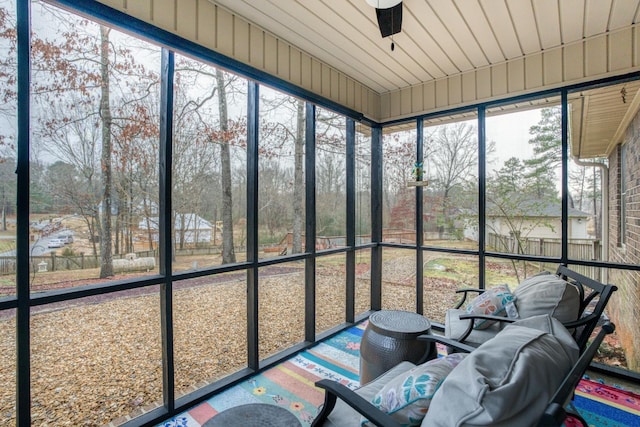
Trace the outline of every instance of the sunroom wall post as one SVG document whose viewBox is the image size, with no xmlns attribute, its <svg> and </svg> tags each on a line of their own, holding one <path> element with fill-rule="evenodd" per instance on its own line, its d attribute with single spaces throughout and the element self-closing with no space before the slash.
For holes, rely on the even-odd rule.
<svg viewBox="0 0 640 427">
<path fill-rule="evenodd" d="M 173 304 L 172 299 L 173 293 L 172 278 L 173 243 L 172 226 L 172 199 L 171 194 L 173 186 L 172 166 L 173 152 L 173 106 L 174 68 L 175 62 L 174 53 L 162 48 L 161 59 L 160 140 L 159 149 L 159 231 L 159 270 L 164 279 L 160 286 L 160 305 L 163 367 L 163 402 L 170 413 L 174 410 L 175 394 L 174 382 L 175 376 L 173 345 Z"/>
<path fill-rule="evenodd" d="M 480 106 L 477 111 L 478 117 L 478 201 L 478 224 L 479 222 L 478 239 L 479 259 L 478 272 L 479 280 L 478 287 L 483 290 L 486 286 L 485 275 L 485 262 L 486 240 L 486 146 L 486 107 Z"/>
<path fill-rule="evenodd" d="M 382 241 L 383 213 L 382 195 L 383 181 L 382 158 L 382 127 L 378 125 L 371 128 L 372 133 L 371 138 L 371 233 L 373 246 L 371 250 L 371 310 L 380 310 L 382 306 L 382 286 L 381 282 L 382 272 L 382 248 L 380 245 Z"/>
<path fill-rule="evenodd" d="M 247 209 L 247 237 L 246 258 L 251 264 L 247 269 L 247 342 L 248 368 L 255 370 L 259 369 L 259 305 L 258 246 L 259 242 L 258 229 L 258 181 L 259 111 L 259 86 L 256 82 L 248 81 L 247 118 Z"/>
<path fill-rule="evenodd" d="M 561 95 L 561 137 L 562 157 L 561 155 L 562 165 L 561 170 L 562 176 L 561 180 L 562 190 L 561 211 L 561 265 L 567 265 L 568 259 L 568 212 L 569 202 L 568 165 L 569 142 L 568 141 L 568 95 L 567 90 L 562 90 Z"/>
<path fill-rule="evenodd" d="M 424 244 L 424 223 L 423 219 L 424 203 L 423 187 L 415 186 L 416 198 L 416 216 L 415 214 L 416 228 L 416 311 L 419 315 L 424 313 L 424 256 L 422 248 Z M 416 120 L 416 162 L 423 163 L 424 159 L 424 152 L 423 148 L 424 142 L 424 121 L 421 117 Z"/>
<path fill-rule="evenodd" d="M 355 202 L 355 120 L 346 117 L 346 224 L 346 244 L 347 248 L 346 257 L 346 287 L 345 320 L 349 323 L 353 323 L 355 319 L 355 229 L 356 206 Z"/>
<path fill-rule="evenodd" d="M 31 29 L 31 2 L 16 0 L 17 29 L 17 117 L 18 121 L 17 144 L 17 196 L 16 249 L 16 260 L 17 266 L 16 277 L 17 287 L 16 291 L 17 301 L 16 338 L 16 427 L 29 427 L 31 423 L 30 352 L 30 286 L 29 261 L 30 241 L 29 237 L 30 187 L 30 171 L 29 167 L 30 151 L 30 93 L 31 59 L 30 39 Z"/>
<path fill-rule="evenodd" d="M 314 104 L 305 103 L 305 189 L 306 193 L 305 210 L 306 219 L 305 238 L 305 252 L 311 255 L 306 258 L 305 265 L 305 340 L 308 342 L 315 342 L 316 304 L 316 280 L 315 276 L 316 270 L 316 187 L 315 183 L 316 165 L 315 159 L 316 151 L 316 108 Z"/>
</svg>

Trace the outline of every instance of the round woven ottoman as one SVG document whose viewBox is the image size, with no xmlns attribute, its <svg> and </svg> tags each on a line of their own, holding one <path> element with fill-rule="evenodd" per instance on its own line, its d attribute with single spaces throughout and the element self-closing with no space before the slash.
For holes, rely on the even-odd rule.
<svg viewBox="0 0 640 427">
<path fill-rule="evenodd" d="M 360 350 L 360 384 L 363 385 L 373 380 L 402 361 L 409 361 L 415 363 L 419 363 L 435 356 L 433 343 L 417 340 L 418 336 L 431 333 L 431 324 L 427 318 L 419 314 L 406 311 L 394 310 L 381 310 L 370 315 L 369 321 L 362 338 Z"/>
</svg>

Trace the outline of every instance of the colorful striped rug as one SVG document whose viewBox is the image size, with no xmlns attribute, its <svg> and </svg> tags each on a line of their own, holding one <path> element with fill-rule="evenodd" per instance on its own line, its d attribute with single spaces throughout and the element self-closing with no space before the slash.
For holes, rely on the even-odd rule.
<svg viewBox="0 0 640 427">
<path fill-rule="evenodd" d="M 326 378 L 338 381 L 352 389 L 359 387 L 359 351 L 361 339 L 366 323 L 361 323 L 293 357 L 285 362 L 258 375 L 226 391 L 159 425 L 163 427 L 200 427 L 207 421 L 223 410 L 236 406 L 249 403 L 268 403 L 286 408 L 297 416 L 303 426 L 309 426 L 317 413 L 317 407 L 323 402 L 324 393 L 313 386 L 316 381 Z M 594 427 L 623 427 L 640 426 L 640 396 L 632 393 L 592 381 L 583 378 L 579 384 L 573 404 L 580 414 Z M 568 421 L 565 426 L 570 427 L 576 425 Z"/>
<path fill-rule="evenodd" d="M 317 413 L 317 407 L 324 401 L 324 392 L 313 385 L 316 381 L 326 378 L 338 381 L 352 389 L 359 387 L 359 347 L 365 324 L 359 324 L 333 337 L 250 379 L 210 399 L 182 414 L 161 424 L 162 427 L 199 427 L 218 413 L 228 408 L 249 403 L 268 403 L 287 408 L 297 416 L 303 426 L 309 426 Z"/>
<path fill-rule="evenodd" d="M 599 383 L 600 382 L 584 379 L 578 384 L 573 402 L 570 405 L 588 422 L 589 426 L 602 427 L 615 427 L 640 426 L 640 395 L 612 386 Z M 566 427 L 572 427 L 581 425 L 568 420 L 565 424 Z"/>
</svg>

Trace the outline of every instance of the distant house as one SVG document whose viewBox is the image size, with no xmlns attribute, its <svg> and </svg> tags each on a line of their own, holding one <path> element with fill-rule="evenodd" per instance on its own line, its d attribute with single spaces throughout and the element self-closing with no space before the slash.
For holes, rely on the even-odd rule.
<svg viewBox="0 0 640 427">
<path fill-rule="evenodd" d="M 184 214 L 175 214 L 175 242 L 191 244 L 194 243 L 207 243 L 211 242 L 212 238 L 213 227 L 211 223 L 194 213 L 188 213 Z M 138 226 L 140 230 L 148 231 L 151 230 L 153 241 L 158 241 L 159 235 L 159 222 L 158 217 L 153 217 L 149 218 L 145 218 L 140 221 Z"/>
<path fill-rule="evenodd" d="M 503 213 L 495 206 L 488 205 L 486 215 L 486 229 L 487 235 L 494 235 L 506 237 L 513 237 L 514 232 L 519 233 L 521 238 L 534 239 L 561 239 L 561 203 L 543 205 L 531 203 L 527 206 L 523 205 L 517 208 L 508 210 L 508 214 Z M 595 236 L 588 233 L 588 226 L 594 215 L 569 207 L 568 212 L 569 223 L 568 228 L 568 238 L 576 240 L 595 240 Z M 464 226 L 464 237 L 470 240 L 478 241 L 478 229 L 476 224 Z"/>
<path fill-rule="evenodd" d="M 519 232 L 522 237 L 537 239 L 561 238 L 561 203 L 544 203 L 533 202 L 526 204 L 522 204 L 514 210 L 509 210 L 506 215 L 494 206 L 488 205 L 486 216 L 487 232 L 504 236 L 509 236 L 515 232 Z M 573 208 L 568 208 L 568 239 L 595 239 L 587 230 L 587 224 L 592 215 Z"/>
</svg>

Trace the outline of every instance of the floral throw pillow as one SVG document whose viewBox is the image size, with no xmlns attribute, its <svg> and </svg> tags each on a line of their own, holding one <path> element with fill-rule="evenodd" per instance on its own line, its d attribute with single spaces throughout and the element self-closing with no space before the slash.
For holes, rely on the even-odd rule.
<svg viewBox="0 0 640 427">
<path fill-rule="evenodd" d="M 514 302 L 516 298 L 511 292 L 507 284 L 499 285 L 487 290 L 472 300 L 466 307 L 467 314 L 503 316 L 507 316 L 507 306 L 515 310 Z M 474 322 L 474 329 L 485 329 L 495 322 L 481 319 L 476 319 Z"/>
<path fill-rule="evenodd" d="M 466 353 L 454 353 L 444 357 L 435 359 L 419 365 L 389 381 L 373 398 L 371 402 L 374 406 L 390 415 L 399 423 L 404 426 L 419 426 L 427 412 L 433 396 L 446 377 L 467 355 Z M 361 426 L 372 426 L 368 420 L 362 419 Z"/>
</svg>

